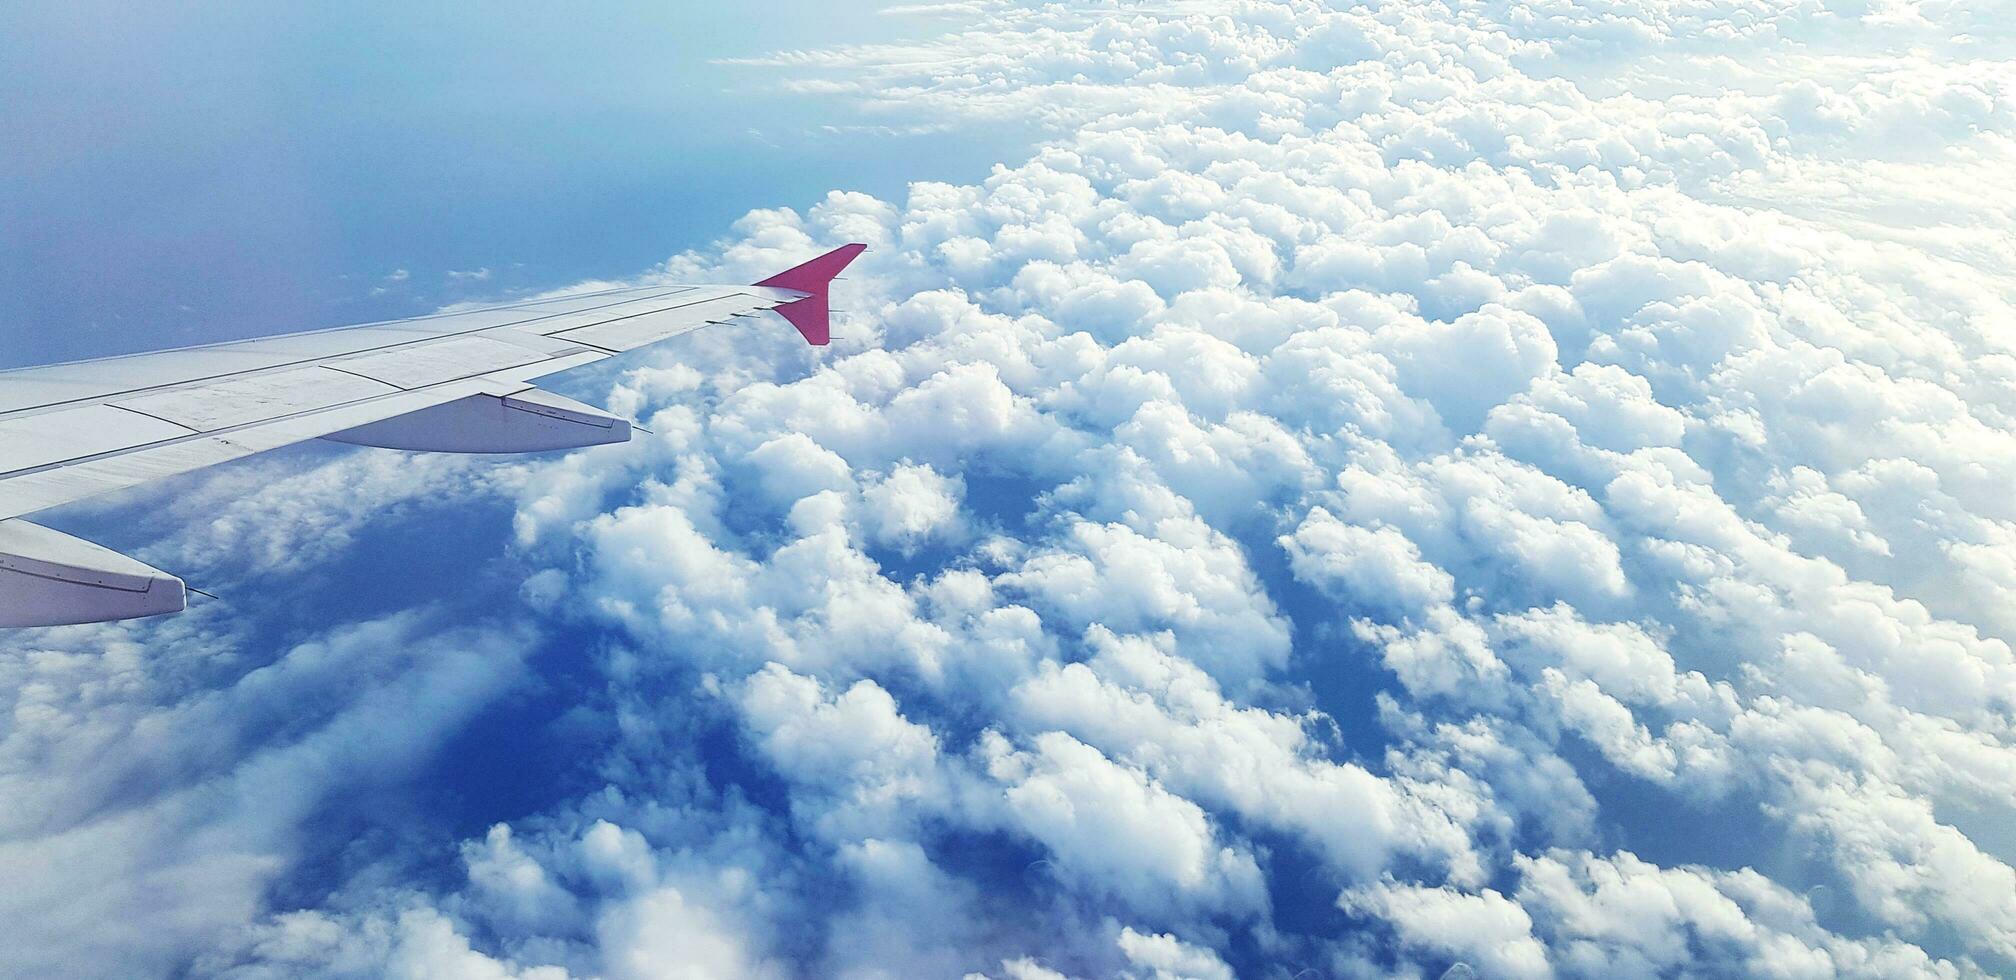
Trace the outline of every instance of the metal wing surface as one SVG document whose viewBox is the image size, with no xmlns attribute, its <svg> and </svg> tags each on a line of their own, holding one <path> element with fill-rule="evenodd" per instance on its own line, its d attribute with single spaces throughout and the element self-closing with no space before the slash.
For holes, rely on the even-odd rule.
<svg viewBox="0 0 2016 980">
<path fill-rule="evenodd" d="M 850 244 L 756 285 L 659 285 L 589 292 L 406 319 L 191 348 L 0 372 L 0 626 L 54 625 L 178 612 L 186 601 L 180 580 L 111 551 L 18 519 L 24 515 L 314 438 L 417 451 L 516 452 L 571 448 L 624 441 L 631 435 L 628 421 L 536 388 L 530 381 L 649 345 L 713 324 L 776 309 L 816 345 L 828 341 L 828 282 L 864 248 Z"/>
</svg>

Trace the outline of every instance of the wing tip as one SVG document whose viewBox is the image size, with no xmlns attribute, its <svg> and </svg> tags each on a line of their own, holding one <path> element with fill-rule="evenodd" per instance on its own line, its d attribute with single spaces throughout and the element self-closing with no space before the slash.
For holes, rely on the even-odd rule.
<svg viewBox="0 0 2016 980">
<path fill-rule="evenodd" d="M 791 289 L 806 292 L 820 292 L 859 255 L 866 250 L 867 244 L 851 243 L 836 248 L 808 261 L 755 284 L 759 286 Z"/>
<path fill-rule="evenodd" d="M 789 289 L 810 294 L 804 298 L 776 307 L 776 311 L 796 327 L 807 342 L 815 346 L 830 345 L 830 313 L 828 295 L 831 281 L 868 247 L 862 243 L 849 243 L 755 284 L 759 286 Z"/>
</svg>

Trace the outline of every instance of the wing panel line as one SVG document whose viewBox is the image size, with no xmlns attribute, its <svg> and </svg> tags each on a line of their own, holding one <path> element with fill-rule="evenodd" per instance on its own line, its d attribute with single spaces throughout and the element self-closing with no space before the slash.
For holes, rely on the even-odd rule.
<svg viewBox="0 0 2016 980">
<path fill-rule="evenodd" d="M 231 443 L 230 437 L 241 432 L 282 425 L 311 416 L 364 406 L 375 402 L 417 396 L 424 397 L 434 392 L 485 382 L 487 378 L 479 376 L 454 379 L 424 388 L 408 390 L 397 389 L 350 401 L 308 409 L 283 416 L 242 423 L 210 431 L 190 430 L 188 435 L 157 441 L 139 446 L 107 451 L 0 474 L 0 493 L 4 493 L 6 482 L 49 472 L 143 452 L 153 452 L 205 441 Z M 121 406 L 109 406 L 182 428 L 189 429 L 186 425 Z M 530 387 L 523 383 L 502 382 L 503 387 Z"/>
<path fill-rule="evenodd" d="M 180 422 L 158 416 L 132 407 L 128 405 L 105 402 L 106 406 L 111 408 L 175 426 L 184 429 L 193 434 L 201 434 L 201 430 L 192 427 Z"/>
</svg>

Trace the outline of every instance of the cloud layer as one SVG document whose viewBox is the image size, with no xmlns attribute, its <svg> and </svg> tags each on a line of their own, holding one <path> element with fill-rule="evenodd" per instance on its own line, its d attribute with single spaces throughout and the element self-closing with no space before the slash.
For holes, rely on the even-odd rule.
<svg viewBox="0 0 2016 980">
<path fill-rule="evenodd" d="M 1295 976 L 1980 975 L 2016 969 L 2016 660 L 2013 656 L 2016 252 L 2010 247 L 2016 46 L 1985 3 L 1616 2 L 1572 7 L 1527 3 L 969 6 L 975 28 L 926 43 L 780 55 L 799 84 L 855 91 L 895 126 L 1043 126 L 1032 156 L 970 185 L 916 183 L 902 203 L 837 191 L 808 211 L 755 211 L 714 251 L 675 257 L 656 277 L 748 281 L 838 241 L 870 242 L 831 353 L 807 354 L 784 331 L 704 333 L 615 380 L 608 402 L 653 430 L 639 443 L 491 473 L 338 459 L 292 485 L 162 544 L 192 556 L 239 551 L 284 572 L 325 488 L 358 486 L 389 503 L 444 485 L 515 500 L 516 604 L 589 653 L 575 790 L 473 836 L 366 852 L 312 902 L 268 901 L 274 868 L 225 869 L 236 899 L 131 957 L 235 977 Z M 0 866 L 58 860 L 132 819 L 162 835 L 88 888 L 111 910 L 136 906 L 134 863 L 194 876 L 264 832 L 280 866 L 314 813 L 230 805 L 261 782 L 355 764 L 312 748 L 409 690 L 494 699 L 530 639 L 397 613 L 286 653 L 273 682 L 205 683 L 87 713 L 82 648 L 174 642 L 173 626 L 15 643 L 7 779 L 22 787 Z M 203 742 L 318 663 L 382 664 L 284 750 Z M 136 766 L 90 716 L 176 747 L 169 793 L 71 827 Z M 383 730 L 393 759 L 457 724 L 453 701 Z M 80 927 L 39 917 L 53 945 Z"/>
</svg>

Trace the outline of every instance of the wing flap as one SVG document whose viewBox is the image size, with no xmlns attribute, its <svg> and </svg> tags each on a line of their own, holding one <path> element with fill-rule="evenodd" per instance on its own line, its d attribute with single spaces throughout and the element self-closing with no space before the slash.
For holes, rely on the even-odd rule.
<svg viewBox="0 0 2016 980">
<path fill-rule="evenodd" d="M 593 407 L 536 388 L 506 396 L 479 394 L 323 436 L 334 441 L 385 448 L 427 452 L 481 453 L 520 453 L 582 448 L 629 441 L 631 430 L 630 422 Z"/>
</svg>

